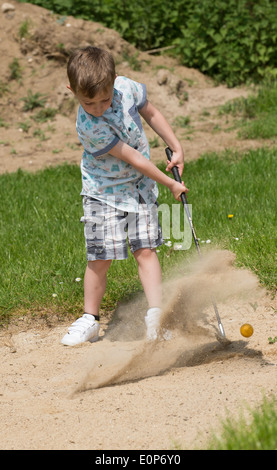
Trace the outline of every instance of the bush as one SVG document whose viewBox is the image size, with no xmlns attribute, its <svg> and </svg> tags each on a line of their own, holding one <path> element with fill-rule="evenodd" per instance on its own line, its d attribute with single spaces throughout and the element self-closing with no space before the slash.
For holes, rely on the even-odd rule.
<svg viewBox="0 0 277 470">
<path fill-rule="evenodd" d="M 187 14 L 187 19 L 181 27 L 181 34 L 175 41 L 177 51 L 186 65 L 197 68 L 220 82 L 225 81 L 231 87 L 245 82 L 250 79 L 254 81 L 258 81 L 266 76 L 277 76 L 277 52 L 276 48 L 277 38 L 277 13 L 275 0 L 259 0 L 255 1 L 243 0 L 217 0 L 213 1 L 207 0 L 201 0 L 201 2 L 185 2 L 190 4 Z"/>
<path fill-rule="evenodd" d="M 99 22 L 118 31 L 126 40 L 143 50 L 171 45 L 176 45 L 175 50 L 184 65 L 196 68 L 221 82 L 225 81 L 229 86 L 235 86 L 250 79 L 256 81 L 269 75 L 277 76 L 277 12 L 275 0 L 173 0 L 169 3 L 159 0 L 128 2 L 124 0 L 95 0 L 92 5 L 90 0 L 81 0 L 77 2 L 70 0 L 33 0 L 32 3 L 48 8 L 59 14 L 73 16 Z"/>
</svg>

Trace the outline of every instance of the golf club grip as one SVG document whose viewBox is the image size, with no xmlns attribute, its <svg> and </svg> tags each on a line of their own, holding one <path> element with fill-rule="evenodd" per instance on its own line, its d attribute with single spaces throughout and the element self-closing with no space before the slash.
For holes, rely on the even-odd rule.
<svg viewBox="0 0 277 470">
<path fill-rule="evenodd" d="M 174 166 L 171 170 L 175 180 L 180 183 L 182 183 L 182 181 L 177 166 Z M 171 161 L 172 156 L 172 152 L 170 148 L 168 146 L 165 150 L 168 160 Z M 182 192 L 181 197 L 183 204 L 187 204 L 187 201 L 186 194 Z"/>
<path fill-rule="evenodd" d="M 177 166 L 175 166 L 172 168 L 172 172 L 175 180 L 180 183 L 182 182 L 181 179 Z"/>
<path fill-rule="evenodd" d="M 175 180 L 181 183 L 181 178 L 179 174 L 179 172 L 177 166 L 174 166 L 171 170 Z M 173 153 L 169 147 L 168 146 L 165 150 L 167 158 L 171 163 L 172 155 Z"/>
</svg>

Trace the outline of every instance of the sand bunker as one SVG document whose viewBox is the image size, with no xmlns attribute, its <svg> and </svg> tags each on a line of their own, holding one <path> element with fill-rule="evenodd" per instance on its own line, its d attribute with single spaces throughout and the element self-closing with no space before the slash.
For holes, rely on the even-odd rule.
<svg viewBox="0 0 277 470">
<path fill-rule="evenodd" d="M 108 325 L 102 322 L 100 341 L 92 344 L 87 342 L 73 348 L 65 347 L 59 343 L 68 325 L 42 326 L 23 322 L 2 332 L 0 339 L 1 359 L 1 427 L 0 436 L 2 449 L 88 450 L 127 449 L 162 450 L 175 448 L 174 443 L 181 449 L 206 448 L 206 440 L 228 412 L 235 418 L 243 405 L 257 406 L 265 396 L 276 395 L 277 344 L 268 344 L 268 337 L 276 334 L 277 299 L 268 291 L 260 296 L 261 288 L 256 289 L 256 279 L 245 270 L 235 269 L 233 255 L 227 252 L 211 252 L 203 257 L 202 261 L 178 267 L 179 276 L 164 284 L 164 326 L 170 324 L 173 340 L 146 344 L 144 318 L 146 307 L 144 296 L 139 296 L 119 308 Z M 213 308 L 206 297 L 212 291 L 217 295 L 217 303 L 226 334 L 231 343 L 226 349 L 216 340 L 217 324 Z M 240 335 L 240 326 L 247 321 L 254 326 L 254 335 L 247 340 Z"/>
</svg>

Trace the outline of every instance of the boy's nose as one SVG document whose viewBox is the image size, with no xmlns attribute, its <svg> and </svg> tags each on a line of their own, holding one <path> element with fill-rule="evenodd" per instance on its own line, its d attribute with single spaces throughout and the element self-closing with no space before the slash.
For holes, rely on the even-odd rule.
<svg viewBox="0 0 277 470">
<path fill-rule="evenodd" d="M 96 109 L 95 113 L 99 116 L 101 116 L 104 112 L 104 107 L 102 106 L 98 106 Z"/>
</svg>

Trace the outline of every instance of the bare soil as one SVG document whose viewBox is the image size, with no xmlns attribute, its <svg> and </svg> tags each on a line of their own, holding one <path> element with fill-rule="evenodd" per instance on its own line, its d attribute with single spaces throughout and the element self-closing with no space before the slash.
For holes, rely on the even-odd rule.
<svg viewBox="0 0 277 470">
<path fill-rule="evenodd" d="M 264 396 L 276 394 L 277 343 L 269 344 L 268 337 L 276 335 L 277 302 L 272 294 L 263 290 L 253 274 L 233 268 L 233 254 L 217 253 L 202 266 L 196 265 L 194 272 L 165 287 L 164 325 L 173 327 L 173 339 L 148 345 L 144 339 L 144 300 L 140 298 L 119 307 L 111 320 L 103 319 L 100 342 L 93 344 L 87 343 L 74 348 L 62 347 L 60 340 L 69 325 L 52 321 L 50 326 L 28 317 L 21 318 L 0 333 L 1 364 L 0 368 L 1 380 L 0 398 L 1 418 L 0 449 L 121 449 L 191 449 L 205 446 L 213 430 L 218 431 L 221 419 L 229 413 L 235 418 L 245 405 L 257 406 Z M 181 66 L 172 58 L 139 53 L 115 32 L 100 25 L 71 17 L 61 18 L 42 8 L 12 1 L 13 8 L 0 13 L 1 22 L 0 41 L 1 62 L 0 81 L 1 130 L 0 149 L 0 173 L 22 170 L 34 171 L 64 162 L 79 164 L 82 151 L 76 136 L 75 123 L 77 106 L 66 88 L 66 61 L 70 50 L 79 45 L 93 44 L 108 48 L 115 54 L 118 74 L 126 75 L 147 85 L 148 97 L 166 115 L 182 142 L 187 161 L 198 158 L 203 152 L 255 148 L 266 142 L 238 140 L 231 118 L 219 117 L 218 108 L 229 100 L 249 94 L 246 88 L 229 89 L 222 85 L 218 86 L 198 71 Z M 37 123 L 33 118 L 39 110 L 23 111 L 24 99 L 29 91 L 47 96 L 46 106 L 59 110 L 51 122 Z M 218 298 L 220 313 L 230 344 L 225 348 L 216 338 L 217 323 L 213 309 L 206 302 L 212 290 Z M 157 163 L 164 160 L 163 143 L 158 139 L 157 147 L 152 148 L 152 160 Z M 247 339 L 240 336 L 240 326 L 247 321 L 254 326 L 254 335 Z M 15 57 L 20 65 L 20 78 L 12 81 L 10 66 Z M 174 123 L 177 116 L 189 117 L 189 126 L 182 128 Z M 136 72 L 130 66 L 130 58 L 135 58 L 142 68 Z M 22 40 L 18 30 L 28 24 L 28 32 Z M 155 137 L 151 129 L 145 128 L 151 142 Z M 168 318 L 173 309 L 175 315 L 173 324 Z"/>
</svg>

